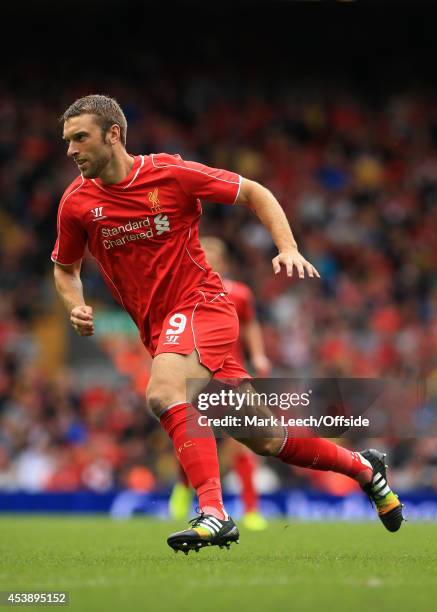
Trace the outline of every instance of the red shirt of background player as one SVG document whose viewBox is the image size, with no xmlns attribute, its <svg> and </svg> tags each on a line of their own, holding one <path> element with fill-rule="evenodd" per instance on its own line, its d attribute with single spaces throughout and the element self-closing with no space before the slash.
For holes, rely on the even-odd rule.
<svg viewBox="0 0 437 612">
<path fill-rule="evenodd" d="M 225 278 L 222 281 L 230 299 L 234 304 L 240 324 L 244 324 L 254 320 L 255 319 L 254 298 L 252 291 L 247 285 L 241 282 Z M 240 335 L 238 340 L 234 345 L 231 354 L 239 363 L 244 363 L 244 344 Z"/>
</svg>

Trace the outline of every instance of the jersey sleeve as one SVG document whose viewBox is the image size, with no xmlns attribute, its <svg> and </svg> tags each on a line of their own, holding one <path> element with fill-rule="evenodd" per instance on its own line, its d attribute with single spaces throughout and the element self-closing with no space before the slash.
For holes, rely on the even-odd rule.
<svg viewBox="0 0 437 612">
<path fill-rule="evenodd" d="M 186 195 L 210 201 L 226 204 L 234 204 L 238 196 L 240 190 L 242 177 L 235 173 L 227 170 L 210 167 L 197 162 L 183 160 L 179 155 L 173 155 L 162 154 L 154 156 L 153 164 L 157 167 L 166 167 L 171 168 L 173 174 Z"/>
<path fill-rule="evenodd" d="M 77 261 L 83 257 L 84 252 L 87 240 L 86 234 L 78 218 L 74 215 L 71 196 L 73 191 L 63 196 L 59 205 L 57 227 L 57 237 L 55 245 L 51 255 L 52 261 L 63 265 L 69 265 Z"/>
</svg>

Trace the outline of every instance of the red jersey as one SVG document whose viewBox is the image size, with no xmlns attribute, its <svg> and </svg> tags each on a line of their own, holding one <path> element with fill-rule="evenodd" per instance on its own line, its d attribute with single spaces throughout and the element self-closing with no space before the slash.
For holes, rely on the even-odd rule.
<svg viewBox="0 0 437 612">
<path fill-rule="evenodd" d="M 255 319 L 254 300 L 254 296 L 249 286 L 244 283 L 224 278 L 223 283 L 225 288 L 228 293 L 228 297 L 234 305 L 238 316 L 239 321 L 243 324 L 251 321 Z M 243 343 L 240 338 L 235 344 L 231 354 L 239 363 L 244 363 L 244 350 Z"/>
<path fill-rule="evenodd" d="M 153 354 L 165 316 L 195 291 L 213 294 L 224 290 L 221 279 L 207 263 L 198 238 L 198 223 L 202 210 L 199 198 L 231 205 L 237 200 L 242 178 L 235 173 L 184 160 L 179 155 L 153 154 L 149 156 L 136 156 L 131 171 L 124 180 L 116 184 L 104 184 L 98 179 L 86 179 L 80 176 L 68 187 L 61 200 L 58 213 L 58 237 L 52 253 L 52 261 L 67 265 L 82 258 L 86 245 L 97 261 L 105 281 L 116 301 L 124 307 L 138 327 L 144 344 Z"/>
</svg>

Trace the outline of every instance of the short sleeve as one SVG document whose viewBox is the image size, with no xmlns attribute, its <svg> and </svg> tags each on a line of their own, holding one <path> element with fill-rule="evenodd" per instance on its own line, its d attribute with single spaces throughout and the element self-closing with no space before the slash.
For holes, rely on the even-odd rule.
<svg viewBox="0 0 437 612">
<path fill-rule="evenodd" d="M 73 201 L 70 197 L 74 192 L 70 192 L 62 198 L 58 208 L 57 237 L 56 242 L 53 250 L 51 256 L 52 261 L 64 265 L 69 265 L 77 261 L 83 257 L 84 252 L 87 240 L 86 234 L 79 220 L 75 216 L 73 210 Z"/>
<path fill-rule="evenodd" d="M 242 179 L 240 175 L 230 171 L 222 169 L 213 168 L 197 162 L 183 160 L 179 155 L 168 155 L 163 154 L 154 156 L 154 165 L 157 167 L 169 167 L 186 195 L 210 201 L 226 204 L 234 204 L 239 194 Z"/>
</svg>

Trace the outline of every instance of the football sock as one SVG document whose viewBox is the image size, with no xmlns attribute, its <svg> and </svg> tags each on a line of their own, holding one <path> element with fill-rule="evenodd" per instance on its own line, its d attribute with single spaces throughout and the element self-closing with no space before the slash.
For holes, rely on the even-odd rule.
<svg viewBox="0 0 437 612">
<path fill-rule="evenodd" d="M 208 427 L 200 426 L 198 422 L 199 414 L 190 403 L 182 403 L 173 406 L 166 410 L 160 417 L 161 424 L 171 439 L 178 459 L 191 485 L 195 490 L 198 497 L 200 510 L 219 519 L 228 519 L 223 505 L 216 442 L 212 430 Z"/>
<path fill-rule="evenodd" d="M 356 480 L 361 484 L 365 484 L 370 481 L 373 473 L 372 467 L 368 461 L 357 452 L 351 451 L 322 438 L 297 438 L 290 436 L 289 431 L 283 446 L 277 457 L 287 464 L 319 470 L 332 471 L 346 475 Z"/>
<path fill-rule="evenodd" d="M 237 452 L 234 461 L 234 468 L 240 480 L 241 486 L 241 491 L 240 495 L 243 505 L 245 514 L 246 513 L 256 510 L 258 506 L 258 495 L 254 483 L 254 475 L 256 466 L 255 457 L 247 451 Z"/>
</svg>

